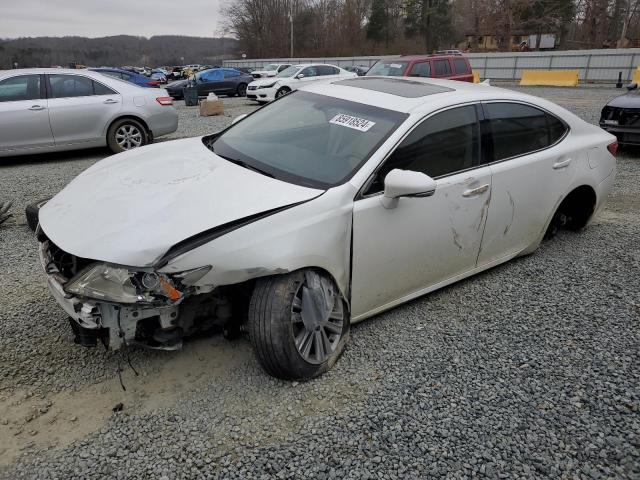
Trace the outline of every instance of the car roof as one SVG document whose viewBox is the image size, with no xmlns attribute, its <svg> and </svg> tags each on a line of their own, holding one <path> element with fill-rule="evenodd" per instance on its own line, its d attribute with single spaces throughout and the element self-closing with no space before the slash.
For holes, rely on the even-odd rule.
<svg viewBox="0 0 640 480">
<path fill-rule="evenodd" d="M 461 55 L 451 54 L 431 54 L 429 55 L 406 55 L 390 58 L 386 58 L 380 59 L 383 61 L 418 61 L 434 59 L 467 58 Z"/>
<path fill-rule="evenodd" d="M 404 77 L 367 76 L 354 78 L 315 82 L 299 89 L 310 92 L 405 113 L 421 113 L 464 103 L 494 100 L 524 101 L 563 115 L 564 119 L 569 112 L 546 100 L 510 90 L 494 87 L 484 84 L 430 78 Z"/>
</svg>

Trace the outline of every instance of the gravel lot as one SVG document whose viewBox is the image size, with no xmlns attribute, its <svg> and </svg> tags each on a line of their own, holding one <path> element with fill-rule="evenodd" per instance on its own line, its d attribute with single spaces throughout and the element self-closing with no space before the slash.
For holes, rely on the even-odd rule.
<svg viewBox="0 0 640 480">
<path fill-rule="evenodd" d="M 74 346 L 65 316 L 48 294 L 37 262 L 36 245 L 22 213 L 26 203 L 54 194 L 80 172 L 109 153 L 101 150 L 0 160 L 0 193 L 15 203 L 16 218 L 0 230 L 0 478 L 356 478 L 640 478 L 640 293 L 637 276 L 640 266 L 640 151 L 621 151 L 616 186 L 604 213 L 582 233 L 563 233 L 534 253 L 395 309 L 354 327 L 349 347 L 334 369 L 319 379 L 304 383 L 287 383 L 270 378 L 261 371 L 245 338 L 231 343 L 216 336 L 190 341 L 181 352 L 131 351 L 131 362 L 140 375 L 136 376 L 121 355 Z M 565 89 L 511 87 L 551 99 L 594 123 L 604 102 L 620 92 L 608 87 Z M 180 129 L 172 138 L 199 135 L 227 126 L 232 117 L 256 108 L 244 99 L 225 99 L 228 116 L 200 118 L 195 110 L 180 106 Z M 121 389 L 115 369 L 121 363 L 126 392 Z M 118 402 L 125 406 L 120 413 L 111 412 Z"/>
</svg>

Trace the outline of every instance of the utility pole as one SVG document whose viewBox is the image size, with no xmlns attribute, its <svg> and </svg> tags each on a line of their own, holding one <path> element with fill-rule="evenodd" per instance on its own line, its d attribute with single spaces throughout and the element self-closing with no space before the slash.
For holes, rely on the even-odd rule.
<svg viewBox="0 0 640 480">
<path fill-rule="evenodd" d="M 293 59 L 294 49 L 294 42 L 293 21 L 293 11 L 291 10 L 289 14 L 290 28 L 290 59 Z"/>
</svg>

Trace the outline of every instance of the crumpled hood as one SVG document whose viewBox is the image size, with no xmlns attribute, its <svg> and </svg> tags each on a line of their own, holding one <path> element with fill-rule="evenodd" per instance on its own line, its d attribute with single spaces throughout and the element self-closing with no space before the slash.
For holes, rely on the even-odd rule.
<svg viewBox="0 0 640 480">
<path fill-rule="evenodd" d="M 187 238 L 204 231 L 248 216 L 311 199 L 320 195 L 324 191 L 295 185 L 268 177 L 220 158 L 204 146 L 200 137 L 152 145 L 113 156 L 97 163 L 78 176 L 40 210 L 39 218 L 42 230 L 58 247 L 77 256 L 124 265 L 141 267 L 153 265 L 170 247 Z"/>
<path fill-rule="evenodd" d="M 625 94 L 617 97 L 610 101 L 607 105 L 608 106 L 620 108 L 640 108 L 640 90 L 635 90 Z"/>
</svg>

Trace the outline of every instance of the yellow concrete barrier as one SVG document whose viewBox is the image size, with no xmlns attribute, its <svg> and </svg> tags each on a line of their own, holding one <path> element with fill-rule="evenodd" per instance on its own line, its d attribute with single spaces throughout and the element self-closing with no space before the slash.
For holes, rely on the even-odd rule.
<svg viewBox="0 0 640 480">
<path fill-rule="evenodd" d="M 640 66 L 639 66 L 634 73 L 632 80 L 632 83 L 635 83 L 640 84 Z"/>
<path fill-rule="evenodd" d="M 473 83 L 480 83 L 480 75 L 479 71 L 474 70 L 472 71 L 473 75 Z"/>
<path fill-rule="evenodd" d="M 520 85 L 531 86 L 578 86 L 579 74 L 577 70 L 523 70 Z"/>
</svg>

